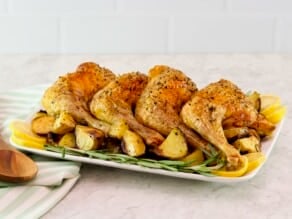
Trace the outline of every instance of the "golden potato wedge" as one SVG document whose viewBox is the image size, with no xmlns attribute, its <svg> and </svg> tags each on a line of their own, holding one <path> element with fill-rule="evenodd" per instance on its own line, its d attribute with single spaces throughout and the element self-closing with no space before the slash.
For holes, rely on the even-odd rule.
<svg viewBox="0 0 292 219">
<path fill-rule="evenodd" d="M 201 164 L 204 160 L 204 156 L 202 151 L 199 149 L 195 149 L 194 151 L 182 158 L 179 160 L 186 162 L 192 162 L 188 165 L 190 166 L 197 165 Z"/>
<path fill-rule="evenodd" d="M 72 116 L 69 114 L 65 112 L 61 112 L 59 116 L 56 119 L 53 126 L 52 131 L 53 133 L 60 134 L 64 134 L 73 131 L 76 125 L 76 123 Z"/>
<path fill-rule="evenodd" d="M 122 148 L 123 152 L 131 156 L 136 157 L 143 155 L 145 153 L 146 147 L 141 137 L 137 134 L 136 133 L 129 130 L 126 130 L 124 133 L 122 140 Z"/>
<path fill-rule="evenodd" d="M 44 114 L 41 116 L 39 115 L 38 117 L 34 118 L 31 122 L 31 128 L 34 133 L 38 134 L 43 135 L 47 134 L 52 131 L 55 120 L 56 119 L 52 116 L 46 115 L 48 114 Z"/>
<path fill-rule="evenodd" d="M 261 98 L 260 93 L 259 93 L 255 91 L 253 92 L 249 95 L 248 96 L 248 97 L 251 101 L 255 108 L 258 112 L 261 110 Z"/>
<path fill-rule="evenodd" d="M 249 153 L 258 152 L 260 151 L 260 141 L 257 137 L 253 136 L 249 136 L 251 137 L 247 137 L 236 140 L 232 145 L 236 148 L 241 152 L 245 152 Z"/>
<path fill-rule="evenodd" d="M 246 127 L 231 127 L 233 128 L 229 128 L 224 130 L 224 134 L 228 141 L 231 142 L 232 142 L 240 138 L 247 137 L 249 136 L 249 129 Z"/>
<path fill-rule="evenodd" d="M 81 125 L 77 125 L 75 128 L 75 130 L 76 144 L 79 149 L 86 150 L 95 150 L 101 147 L 103 143 L 104 139 L 104 133 L 101 131 L 97 129 L 90 127 Z"/>
<path fill-rule="evenodd" d="M 178 159 L 183 157 L 187 155 L 188 149 L 187 143 L 185 139 L 184 135 L 179 128 L 174 128 L 169 134 L 162 144 L 155 148 L 153 150 L 154 153 L 160 156 L 171 159 Z"/>
<path fill-rule="evenodd" d="M 76 142 L 75 135 L 74 133 L 67 133 L 63 135 L 58 142 L 58 144 L 59 146 L 68 147 L 74 148 L 76 146 Z"/>
</svg>

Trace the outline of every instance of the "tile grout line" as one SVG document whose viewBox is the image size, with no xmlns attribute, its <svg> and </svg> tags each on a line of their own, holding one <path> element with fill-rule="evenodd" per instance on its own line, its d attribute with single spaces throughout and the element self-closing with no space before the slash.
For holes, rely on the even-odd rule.
<svg viewBox="0 0 292 219">
<path fill-rule="evenodd" d="M 174 20 L 173 16 L 168 16 L 167 19 L 167 37 L 166 35 L 167 44 L 166 53 L 171 54 L 173 51 L 173 33 L 172 35 L 173 31 L 173 18 Z"/>
<path fill-rule="evenodd" d="M 13 15 L 12 10 L 13 12 L 12 7 L 11 0 L 6 0 L 5 4 L 6 2 L 6 13 L 9 15 Z"/>
<path fill-rule="evenodd" d="M 230 13 L 232 11 L 231 2 L 228 0 L 224 0 L 223 7 L 223 12 Z"/>
<path fill-rule="evenodd" d="M 62 37 L 61 22 L 61 16 L 58 16 L 56 17 L 57 21 L 57 33 L 58 31 L 57 35 L 56 50 L 57 53 L 63 53 L 63 46 Z"/>
<path fill-rule="evenodd" d="M 278 31 L 279 19 L 276 15 L 273 19 L 272 35 L 272 50 L 273 52 L 277 52 L 279 49 L 279 42 L 278 38 L 279 40 Z"/>
</svg>

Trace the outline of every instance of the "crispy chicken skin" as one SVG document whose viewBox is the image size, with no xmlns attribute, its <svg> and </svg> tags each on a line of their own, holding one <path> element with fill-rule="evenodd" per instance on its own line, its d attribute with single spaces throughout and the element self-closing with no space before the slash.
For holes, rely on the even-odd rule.
<svg viewBox="0 0 292 219">
<path fill-rule="evenodd" d="M 166 66 L 158 65 L 149 70 L 149 76 L 151 79 L 142 93 L 136 105 L 135 115 L 138 121 L 148 127 L 154 129 L 165 136 L 169 134 L 171 130 L 178 127 L 184 134 L 187 140 L 190 145 L 208 150 L 207 146 L 207 142 L 196 134 L 190 128 L 185 125 L 179 115 L 181 108 L 191 97 L 197 89 L 195 83 L 190 80 L 183 72 Z"/>
<path fill-rule="evenodd" d="M 59 77 L 59 79 L 50 87 L 46 90 L 42 98 L 42 105 L 49 115 L 58 116 L 62 112 L 66 112 L 72 115 L 75 120 L 81 123 L 85 123 L 96 128 L 106 131 L 109 129 L 109 125 L 103 122 L 97 120 L 90 114 L 88 106 L 89 101 L 90 101 L 95 93 L 106 85 L 111 81 L 114 80 L 115 76 L 111 71 L 96 64 L 92 62 L 87 62 L 80 65 L 74 73 L 68 73 L 67 75 Z"/>
<path fill-rule="evenodd" d="M 164 138 L 157 132 L 138 123 L 133 114 L 133 110 L 135 109 L 136 103 L 148 82 L 148 77 L 145 75 L 137 72 L 135 73 L 128 73 L 118 77 L 101 90 L 95 94 L 91 102 L 90 106 L 90 110 L 93 115 L 100 120 L 104 121 L 110 124 L 112 124 L 120 120 L 126 121 L 130 129 L 131 129 L 141 136 L 148 145 L 157 146 L 163 142 Z"/>
<path fill-rule="evenodd" d="M 251 102 L 239 88 L 228 80 L 223 80 L 223 79 L 215 83 L 210 84 L 201 90 L 195 93 L 191 100 L 184 105 L 181 112 L 181 116 L 184 122 L 221 151 L 226 157 L 228 163 L 227 165 L 230 169 L 234 169 L 238 167 L 242 161 L 241 155 L 239 153 L 233 146 L 229 145 L 224 135 L 222 124 L 223 125 L 225 121 L 228 121 L 229 125 L 246 127 L 254 123 L 257 118 L 257 112 Z"/>
<path fill-rule="evenodd" d="M 263 137 L 267 136 L 271 136 L 276 127 L 275 125 L 266 119 L 264 115 L 260 114 L 258 114 L 256 121 L 249 126 L 251 128 L 255 130 L 259 135 Z"/>
</svg>

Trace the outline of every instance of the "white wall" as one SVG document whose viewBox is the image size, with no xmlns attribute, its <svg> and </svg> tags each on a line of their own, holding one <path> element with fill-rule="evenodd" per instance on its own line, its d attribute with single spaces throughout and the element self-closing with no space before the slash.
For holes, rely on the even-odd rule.
<svg viewBox="0 0 292 219">
<path fill-rule="evenodd" d="M 292 52 L 292 0 L 0 0 L 0 53 L 87 53 L 104 54 L 171 53 L 218 52 Z"/>
</svg>

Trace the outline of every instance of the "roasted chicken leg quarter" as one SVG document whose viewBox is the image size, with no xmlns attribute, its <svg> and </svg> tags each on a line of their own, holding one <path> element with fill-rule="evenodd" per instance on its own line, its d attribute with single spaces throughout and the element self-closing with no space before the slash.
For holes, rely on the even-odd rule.
<svg viewBox="0 0 292 219">
<path fill-rule="evenodd" d="M 136 108 L 135 115 L 138 121 L 147 126 L 161 133 L 166 136 L 175 128 L 179 128 L 184 134 L 188 143 L 194 147 L 197 147 L 202 149 L 209 150 L 207 142 L 199 136 L 190 128 L 184 124 L 179 114 L 184 103 L 188 101 L 197 89 L 195 83 L 190 80 L 183 72 L 166 66 L 156 66 L 149 70 L 149 75 L 151 79 L 142 93 L 137 103 Z"/>
<path fill-rule="evenodd" d="M 68 73 L 67 75 L 59 77 L 59 79 L 50 87 L 46 90 L 42 98 L 42 105 L 49 115 L 58 116 L 62 112 L 70 113 L 77 122 L 82 123 L 86 123 L 91 126 L 105 131 L 109 130 L 109 125 L 104 122 L 99 121 L 92 116 L 89 111 L 88 104 L 92 98 L 95 93 L 106 85 L 111 81 L 114 80 L 115 76 L 111 71 L 96 64 L 91 62 L 87 62 L 80 65 L 74 73 Z"/>
<path fill-rule="evenodd" d="M 226 155 L 227 165 L 230 169 L 235 169 L 242 163 L 242 158 L 239 152 L 231 145 L 227 141 L 224 135 L 223 126 L 224 121 L 228 121 L 228 124 L 237 127 L 248 127 L 256 121 L 257 117 L 257 112 L 252 103 L 238 87 L 229 81 L 223 79 L 215 83 L 212 83 L 195 93 L 191 100 L 184 105 L 181 112 L 181 116 L 187 125 L 198 133 Z"/>
<path fill-rule="evenodd" d="M 93 115 L 100 120 L 112 124 L 120 120 L 124 120 L 128 125 L 130 129 L 134 131 L 141 136 L 148 145 L 158 146 L 163 142 L 164 138 L 157 132 L 140 124 L 135 118 L 133 114 L 137 101 L 145 87 L 148 82 L 148 78 L 146 75 L 136 72 L 138 73 L 132 73 L 124 74 L 118 77 L 101 90 L 96 93 L 93 98 L 90 104 L 90 110 Z"/>
</svg>

